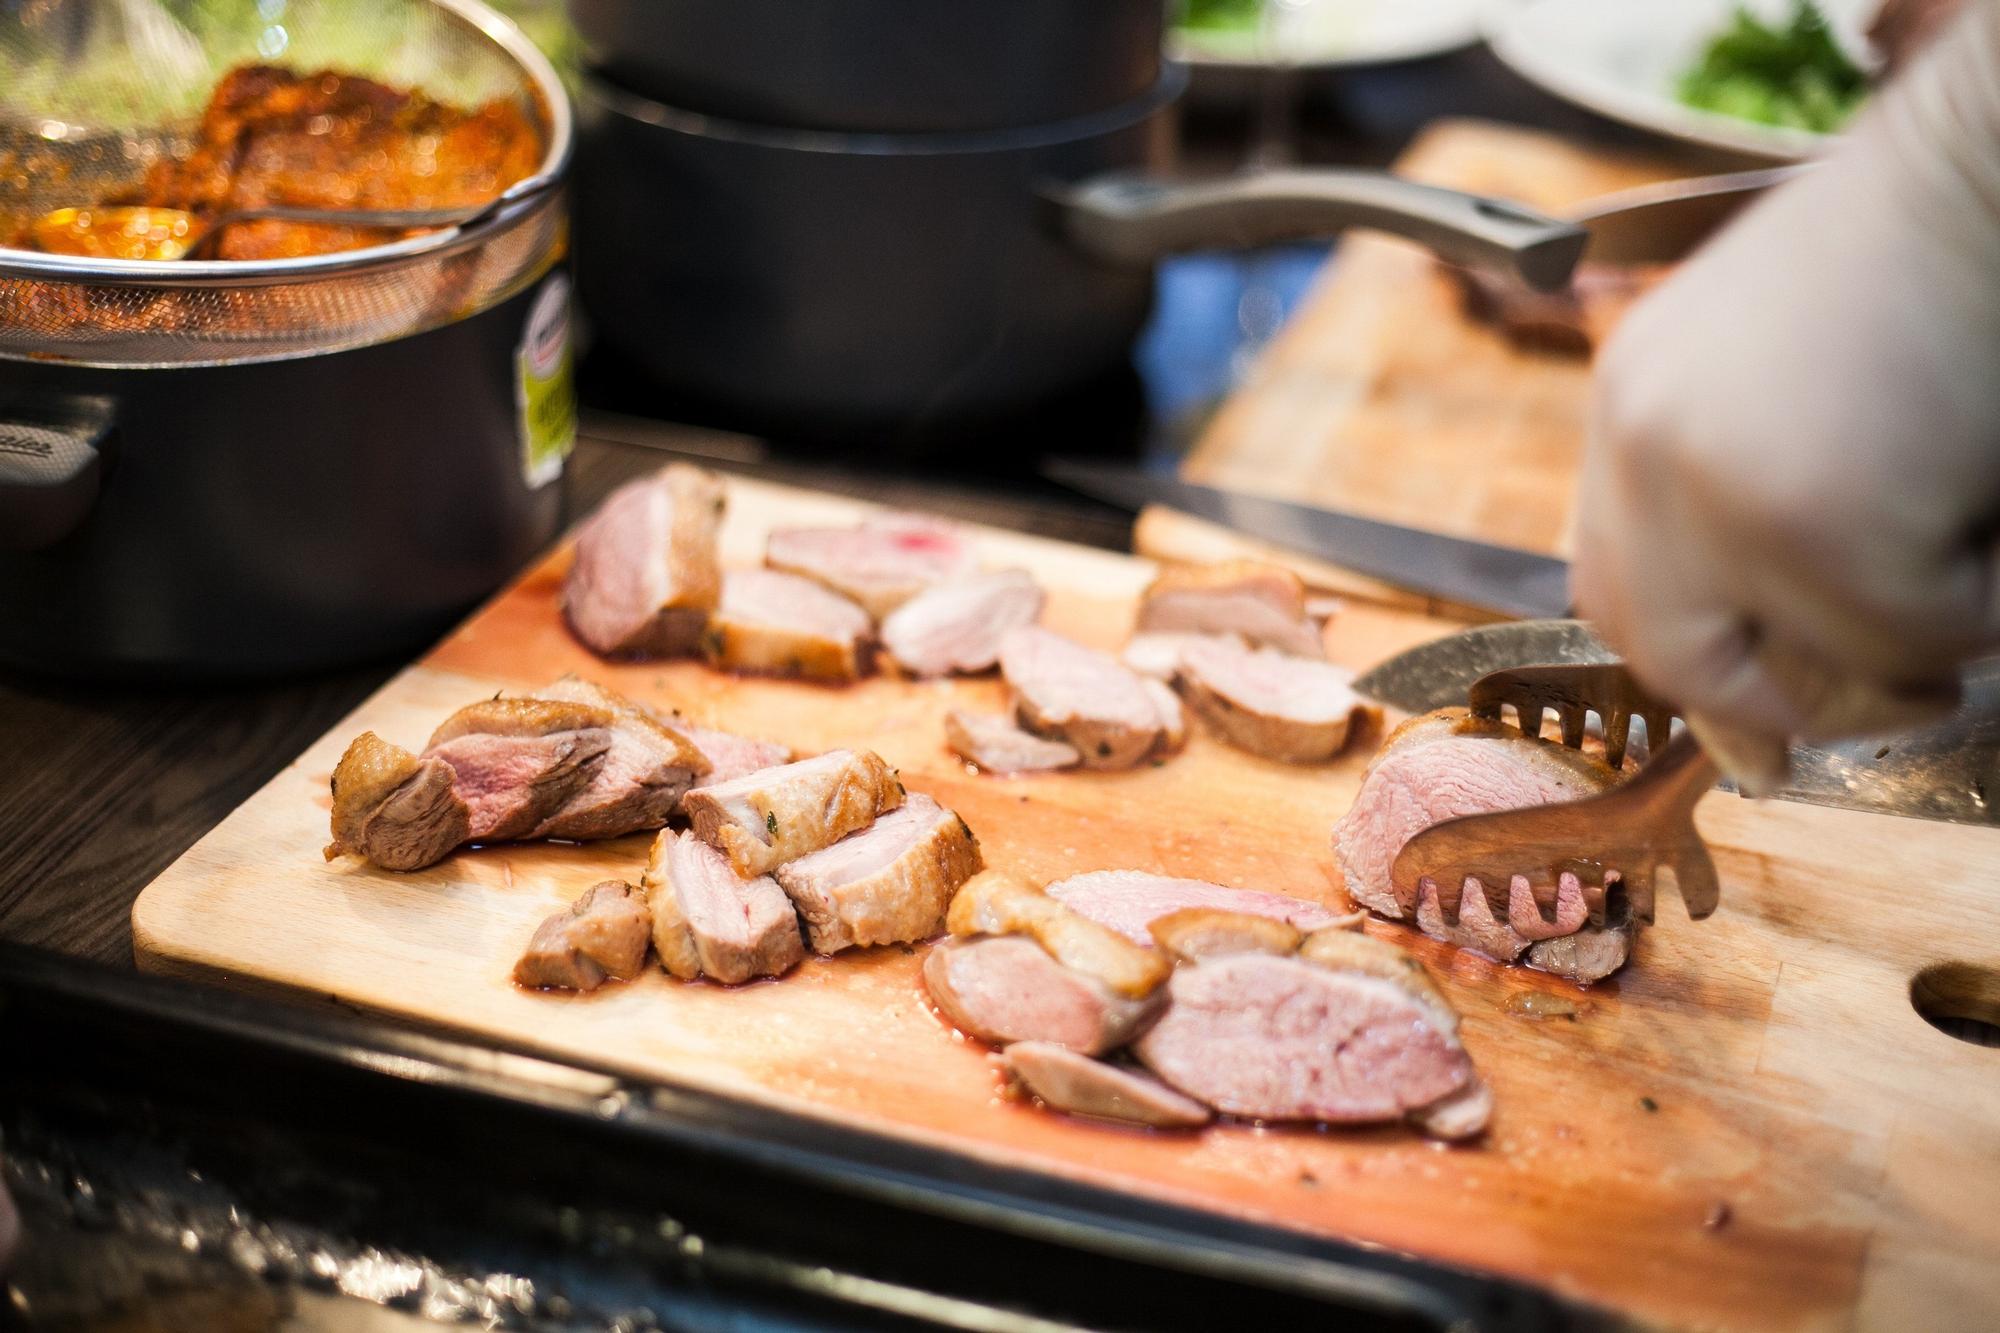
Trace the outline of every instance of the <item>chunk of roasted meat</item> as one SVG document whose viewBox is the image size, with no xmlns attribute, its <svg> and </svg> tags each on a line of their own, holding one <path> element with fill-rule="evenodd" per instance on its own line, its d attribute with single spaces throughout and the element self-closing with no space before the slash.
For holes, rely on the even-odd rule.
<svg viewBox="0 0 2000 1333">
<path fill-rule="evenodd" d="M 468 804 L 453 791 L 453 769 L 437 758 L 421 759 L 367 731 L 349 745 L 331 776 L 331 841 L 325 849 L 326 860 L 351 853 L 390 870 L 413 871 L 435 863 L 472 836 Z"/>
<path fill-rule="evenodd" d="M 1006 775 L 1050 771 L 1073 767 L 1081 761 L 1078 751 L 1066 742 L 1039 737 L 1020 728 L 1011 717 L 954 710 L 945 715 L 947 748 L 986 772 Z"/>
<path fill-rule="evenodd" d="M 588 648 L 606 657 L 668 657 L 693 655 L 722 591 L 717 539 L 726 504 L 721 478 L 689 464 L 673 463 L 651 476 L 629 483 L 615 491 L 577 533 L 574 559 L 562 590 L 563 612 L 573 632 Z"/>
<path fill-rule="evenodd" d="M 537 929 L 513 973 L 516 983 L 525 987 L 593 990 L 608 978 L 627 980 L 639 975 L 644 966 L 648 945 L 650 922 L 644 898 L 625 883 L 611 879 L 591 887 L 569 907 L 547 918 Z"/>
<path fill-rule="evenodd" d="M 774 569 L 810 578 L 862 606 L 877 622 L 931 586 L 971 576 L 977 570 L 977 557 L 968 538 L 954 525 L 922 515 L 889 513 L 876 516 L 858 526 L 846 528 L 783 528 L 772 531 L 767 539 L 766 564 Z"/>
<path fill-rule="evenodd" d="M 651 933 L 658 959 L 669 973 L 685 981 L 704 976 L 725 984 L 738 984 L 757 977 L 781 975 L 804 958 L 804 948 L 794 910 L 778 884 L 767 875 L 737 875 L 720 852 L 689 833 L 663 830 L 656 838 L 643 880 L 651 913 Z"/>
<path fill-rule="evenodd" d="M 1046 893 L 1067 907 L 1141 945 L 1152 944 L 1151 923 L 1171 914 L 1192 909 L 1206 909 L 1261 916 L 1286 923 L 1307 933 L 1351 923 L 1359 917 L 1333 911 L 1322 904 L 1290 896 L 1132 870 L 1087 872 L 1049 884 Z"/>
<path fill-rule="evenodd" d="M 796 908 L 815 952 L 829 954 L 848 948 L 928 939 L 943 932 L 947 905 L 960 886 L 983 867 L 978 842 L 963 819 L 925 795 L 912 792 L 901 806 L 880 815 L 873 823 L 824 848 L 777 867 L 775 877 Z"/>
<path fill-rule="evenodd" d="M 873 626 L 868 614 L 857 604 L 814 581 L 790 573 L 763 569 L 730 571 L 724 575 L 721 601 L 710 618 L 702 649 L 711 664 L 729 670 L 800 677 L 826 681 L 852 681 L 869 669 Z"/>
<path fill-rule="evenodd" d="M 1325 656 L 1320 627 L 1309 615 L 1307 590 L 1296 574 L 1278 565 L 1244 560 L 1173 568 L 1161 574 L 1143 594 L 1137 621 L 1137 634 L 1239 635 L 1252 644 L 1314 659 Z"/>
<path fill-rule="evenodd" d="M 880 757 L 868 751 L 838 750 L 690 791 L 682 802 L 697 835 L 722 851 L 738 874 L 760 876 L 787 862 L 829 846 L 903 803 L 906 793 L 894 772 Z"/>
<path fill-rule="evenodd" d="M 1004 570 L 936 583 L 910 599 L 887 616 L 880 627 L 883 645 L 894 661 L 909 674 L 923 677 L 989 671 L 998 663 L 1001 638 L 1014 627 L 1035 624 L 1042 611 L 1046 596 L 1030 575 L 1020 570 Z"/>
<path fill-rule="evenodd" d="M 1195 1128 L 1213 1120 L 1213 1112 L 1206 1106 L 1179 1093 L 1139 1070 L 1098 1060 L 1058 1043 L 1023 1040 L 1008 1046 L 1003 1055 L 1005 1071 L 1016 1084 L 1052 1110 L 1156 1128 Z"/>
<path fill-rule="evenodd" d="M 1315 763 L 1331 759 L 1347 747 L 1352 738 L 1378 723 L 1382 712 L 1352 691 L 1350 674 L 1341 667 L 1269 649 L 1249 650 L 1220 639 L 1188 645 L 1180 653 L 1177 680 L 1190 706 L 1217 735 L 1238 748 L 1268 758 L 1295 763 Z"/>
<path fill-rule="evenodd" d="M 1147 680 L 1111 657 L 1038 626 L 1014 628 L 1001 640 L 1000 669 L 1017 700 L 1019 718 L 1029 731 L 1073 746 L 1085 767 L 1104 769 L 1129 768 L 1155 754 L 1172 748 L 1171 733 L 1181 723 L 1177 708 L 1170 714 Z"/>
</svg>

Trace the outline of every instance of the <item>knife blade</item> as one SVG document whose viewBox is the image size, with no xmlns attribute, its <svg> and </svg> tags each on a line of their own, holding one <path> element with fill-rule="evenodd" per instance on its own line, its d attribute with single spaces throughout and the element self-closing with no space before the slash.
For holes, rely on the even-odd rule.
<svg viewBox="0 0 2000 1333">
<path fill-rule="evenodd" d="M 1551 556 L 1424 531 L 1348 513 L 1208 487 L 1130 467 L 1067 458 L 1045 460 L 1042 474 L 1073 490 L 1135 512 L 1149 504 L 1161 504 L 1282 546 L 1317 556 L 1363 575 L 1448 601 L 1512 615 L 1539 618 L 1562 616 L 1568 609 L 1568 563 Z"/>
<path fill-rule="evenodd" d="M 1810 169 L 1810 164 L 1792 164 L 1778 167 L 1666 181 L 1599 196 L 1571 212 L 1568 220 L 1584 227 L 1589 234 L 1583 257 L 1587 263 L 1620 265 L 1670 263 L 1683 259 L 1765 190 Z"/>
<path fill-rule="evenodd" d="M 1792 747 L 1787 782 L 1772 795 L 1781 800 L 1961 824 L 2000 826 L 2000 659 L 1971 663 L 1962 675 L 1962 701 L 1953 714 L 1933 725 L 1891 736 L 1857 738 Z M 1471 683 L 1494 670 L 1527 665 L 1600 663 L 1620 660 L 1584 623 L 1573 620 L 1540 620 L 1477 627 L 1414 647 L 1375 666 L 1352 682 L 1357 692 L 1413 714 L 1464 703 Z"/>
</svg>

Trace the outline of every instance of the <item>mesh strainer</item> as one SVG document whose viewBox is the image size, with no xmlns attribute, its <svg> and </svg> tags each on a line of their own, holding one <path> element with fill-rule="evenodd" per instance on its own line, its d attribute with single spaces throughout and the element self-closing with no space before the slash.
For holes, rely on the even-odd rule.
<svg viewBox="0 0 2000 1333">
<path fill-rule="evenodd" d="M 150 261 L 90 259 L 0 247 L 0 358 L 56 360 L 103 366 L 199 365 L 283 359 L 386 341 L 469 316 L 527 288 L 560 256 L 567 237 L 559 185 L 572 145 L 567 98 L 551 65 L 511 22 L 474 0 L 10 0 L 0 6 L 0 238 L 53 208 L 94 204 L 134 186 L 161 157 L 186 155 L 198 116 L 215 85 L 232 69 L 249 62 L 360 75 L 463 107 L 511 102 L 540 135 L 539 169 L 507 190 L 498 209 L 470 224 L 357 250 L 271 260 Z"/>
</svg>

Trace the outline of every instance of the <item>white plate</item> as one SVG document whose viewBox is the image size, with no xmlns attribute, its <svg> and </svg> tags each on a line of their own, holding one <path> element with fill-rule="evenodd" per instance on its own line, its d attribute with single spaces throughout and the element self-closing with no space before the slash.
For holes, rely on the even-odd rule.
<svg viewBox="0 0 2000 1333">
<path fill-rule="evenodd" d="M 1676 98 L 1676 83 L 1713 37 L 1730 21 L 1739 0 L 1489 0 L 1482 17 L 1487 39 L 1497 56 L 1522 76 L 1558 96 L 1619 121 L 1684 141 L 1776 159 L 1799 160 L 1822 152 L 1835 136 L 1765 125 L 1686 106 Z M 1819 0 L 1838 42 L 1860 63 L 1869 61 L 1863 31 L 1879 0 Z M 1767 20 L 1789 15 L 1792 0 L 1743 0 L 1744 6 Z"/>
<path fill-rule="evenodd" d="M 1481 0 L 1266 0 L 1265 15 L 1260 26 L 1238 32 L 1174 29 L 1171 50 L 1175 58 L 1194 65 L 1233 68 L 1290 67 L 1320 69 L 1386 64 L 1440 55 L 1479 41 Z"/>
</svg>

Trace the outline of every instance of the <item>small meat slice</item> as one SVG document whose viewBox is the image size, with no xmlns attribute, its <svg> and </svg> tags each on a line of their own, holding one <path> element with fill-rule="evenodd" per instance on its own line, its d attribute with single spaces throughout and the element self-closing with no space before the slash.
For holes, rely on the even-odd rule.
<svg viewBox="0 0 2000 1333">
<path fill-rule="evenodd" d="M 1308 617 L 1306 588 L 1296 574 L 1281 566 L 1248 560 L 1172 568 L 1161 574 L 1143 594 L 1136 627 L 1139 633 L 1239 634 L 1253 644 L 1304 657 L 1324 658 L 1324 648 L 1319 627 Z"/>
<path fill-rule="evenodd" d="M 1234 746 L 1265 757 L 1292 763 L 1320 763 L 1340 753 L 1358 732 L 1380 720 L 1381 712 L 1350 689 L 1351 675 L 1343 668 L 1269 649 L 1245 650 L 1218 643 L 1192 645 L 1182 652 L 1180 682 L 1189 704 L 1217 734 Z"/>
<path fill-rule="evenodd" d="M 1145 632 L 1133 634 L 1120 657 L 1123 664 L 1143 676 L 1171 685 L 1180 674 L 1182 655 L 1188 648 L 1201 644 L 1217 643 L 1247 649 L 1248 641 L 1236 634 L 1215 635 L 1181 632 Z"/>
<path fill-rule="evenodd" d="M 832 844 L 905 802 L 905 790 L 892 769 L 871 751 L 838 750 L 690 791 L 682 803 L 697 835 L 722 851 L 740 876 L 756 876 Z"/>
<path fill-rule="evenodd" d="M 1334 827 L 1333 844 L 1350 896 L 1358 903 L 1394 920 L 1413 916 L 1418 904 L 1396 902 L 1389 873 L 1397 854 L 1412 836 L 1443 819 L 1571 800 L 1609 789 L 1618 775 L 1597 758 L 1539 738 L 1527 737 L 1515 726 L 1472 719 L 1461 709 L 1449 709 L 1411 719 L 1390 735 L 1370 765 L 1352 807 Z"/>
<path fill-rule="evenodd" d="M 805 924 L 811 949 L 829 955 L 845 948 L 927 939 L 944 932 L 946 908 L 960 886 L 983 867 L 977 840 L 963 820 L 927 796 L 912 793 L 901 807 L 878 816 L 872 824 L 827 847 L 776 868 L 775 876 Z"/>
<path fill-rule="evenodd" d="M 624 697 L 593 682 L 567 675 L 533 693 L 534 699 L 580 704 L 601 709 L 610 716 L 610 746 L 587 784 L 535 830 L 530 837 L 581 840 L 603 839 L 663 827 L 694 780 L 711 769 L 709 760 L 693 741 Z"/>
<path fill-rule="evenodd" d="M 852 681 L 866 672 L 873 625 L 866 611 L 853 602 L 808 579 L 771 570 L 730 570 L 724 577 L 720 605 L 711 617 L 702 646 L 711 664 L 730 670 L 793 676 L 826 681 Z"/>
<path fill-rule="evenodd" d="M 454 772 L 449 765 L 435 758 L 421 759 L 367 731 L 349 745 L 331 776 L 331 841 L 323 852 L 328 861 L 341 854 L 356 854 L 388 870 L 411 871 L 436 863 L 471 836 L 471 811 L 453 790 Z"/>
<path fill-rule="evenodd" d="M 1007 1047 L 1002 1060 L 1007 1073 L 1016 1084 L 1048 1107 L 1062 1112 L 1159 1128 L 1193 1128 L 1207 1123 L 1214 1117 L 1209 1108 L 1182 1095 L 1140 1071 L 1090 1058 L 1060 1044 L 1023 1040 Z"/>
<path fill-rule="evenodd" d="M 1155 992 L 1171 972 L 1171 963 L 1161 952 L 1135 943 L 1065 906 L 1042 890 L 1012 876 L 988 870 L 970 879 L 954 897 L 947 915 L 947 926 L 954 935 L 1028 935 L 1062 964 L 1103 982 L 1118 994 L 1137 1000 Z"/>
<path fill-rule="evenodd" d="M 1637 931 L 1636 923 L 1628 920 L 1610 922 L 1603 926 L 1585 925 L 1572 933 L 1535 942 L 1527 949 L 1527 966 L 1561 976 L 1582 985 L 1590 985 L 1614 973 L 1628 962 Z"/>
<path fill-rule="evenodd" d="M 1359 920 L 1358 915 L 1338 913 L 1318 903 L 1285 895 L 1230 887 L 1199 880 L 1170 877 L 1133 869 L 1088 872 L 1049 884 L 1046 894 L 1078 913 L 1114 931 L 1136 944 L 1152 945 L 1151 924 L 1160 918 L 1189 908 L 1252 914 L 1282 921 L 1305 933 L 1344 926 Z"/>
<path fill-rule="evenodd" d="M 954 710 L 945 715 L 946 742 L 952 751 L 987 772 L 1006 775 L 1057 770 L 1076 766 L 1081 761 L 1077 750 L 1066 743 L 1036 736 L 1018 727 L 1010 717 Z"/>
<path fill-rule="evenodd" d="M 470 841 L 491 842 L 526 839 L 590 785 L 611 746 L 613 717 L 608 711 L 590 705 L 530 699 L 495 698 L 459 709 L 433 733 L 422 758 L 442 760 L 454 771 L 453 789 L 470 810 Z"/>
<path fill-rule="evenodd" d="M 513 978 L 519 986 L 593 990 L 609 977 L 625 980 L 638 976 L 644 966 L 648 944 L 650 920 L 644 899 L 626 883 L 609 879 L 590 888 L 568 908 L 547 918 L 535 931 L 525 952 L 514 968 Z"/>
<path fill-rule="evenodd" d="M 968 577 L 977 570 L 977 558 L 968 539 L 955 525 L 921 515 L 884 514 L 853 528 L 788 528 L 773 530 L 767 539 L 766 562 L 771 568 L 811 578 L 860 605 L 877 621 L 882 620 L 928 587 Z"/>
<path fill-rule="evenodd" d="M 1158 1015 L 1166 992 L 1164 986 L 1139 999 L 1119 995 L 1095 977 L 1060 963 L 1033 939 L 1021 934 L 941 941 L 930 950 L 923 969 L 925 987 L 947 1020 L 971 1037 L 998 1047 L 1025 1040 L 1051 1042 L 1091 1056 L 1123 1045 Z"/>
<path fill-rule="evenodd" d="M 688 464 L 673 462 L 652 476 L 629 483 L 613 493 L 578 532 L 574 560 L 562 591 L 562 607 L 570 628 L 585 645 L 601 655 L 615 657 L 661 657 L 690 655 L 696 649 L 709 612 L 716 608 L 722 587 L 717 538 L 725 507 L 723 483 L 715 474 Z"/>
<path fill-rule="evenodd" d="M 1221 1111 L 1260 1120 L 1303 1120 L 1350 1124 L 1412 1119 L 1430 1129 L 1462 1136 L 1478 1132 L 1485 1122 L 1457 1105 L 1479 1082 L 1455 1031 L 1440 1027 L 1430 1004 L 1401 981 L 1366 971 L 1325 966 L 1307 959 L 1244 951 L 1181 967 L 1169 985 L 1170 1003 L 1157 1022 L 1138 1038 L 1135 1049 L 1146 1066 L 1177 1090 Z"/>
<path fill-rule="evenodd" d="M 710 767 L 693 785 L 698 788 L 729 781 L 764 769 L 790 763 L 794 757 L 792 749 L 779 743 L 752 738 L 676 719 L 671 725 L 699 748 Z"/>
<path fill-rule="evenodd" d="M 655 841 L 643 881 L 651 908 L 652 940 L 663 967 L 685 981 L 702 974 L 724 984 L 738 984 L 760 976 L 779 976 L 803 959 L 804 947 L 793 908 L 774 878 L 738 876 L 719 852 L 690 833 L 663 830 Z"/>
<path fill-rule="evenodd" d="M 881 621 L 882 645 L 902 669 L 916 676 L 985 672 L 997 664 L 1001 637 L 1013 627 L 1035 624 L 1042 611 L 1046 596 L 1030 575 L 1020 570 L 1003 570 L 935 584 L 905 602 Z"/>
<path fill-rule="evenodd" d="M 1257 952 L 1286 956 L 1297 953 L 1304 938 L 1299 930 L 1284 921 L 1258 915 L 1201 908 L 1187 908 L 1167 914 L 1151 922 L 1150 931 L 1156 944 L 1181 962 L 1195 962 L 1232 953 Z"/>
<path fill-rule="evenodd" d="M 1100 769 L 1128 768 L 1141 762 L 1162 743 L 1164 732 L 1159 705 L 1142 678 L 1114 659 L 1040 627 L 1028 626 L 1010 631 L 1002 640 L 1000 661 L 1003 674 L 1016 697 L 1021 721 L 1032 732 L 1068 743 L 1079 752 L 1083 766 Z"/>
</svg>

